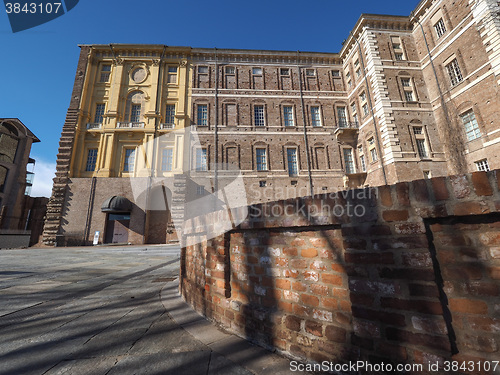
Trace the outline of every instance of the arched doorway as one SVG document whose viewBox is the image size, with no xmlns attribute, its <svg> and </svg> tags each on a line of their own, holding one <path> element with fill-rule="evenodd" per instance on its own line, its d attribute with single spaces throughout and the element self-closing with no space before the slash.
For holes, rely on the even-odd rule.
<svg viewBox="0 0 500 375">
<path fill-rule="evenodd" d="M 104 243 L 128 243 L 128 238 L 130 222 L 130 214 L 132 210 L 132 203 L 127 198 L 120 196 L 114 196 L 107 199 L 103 204 L 101 208 L 102 212 L 106 213 L 106 223 L 104 237 Z"/>
</svg>

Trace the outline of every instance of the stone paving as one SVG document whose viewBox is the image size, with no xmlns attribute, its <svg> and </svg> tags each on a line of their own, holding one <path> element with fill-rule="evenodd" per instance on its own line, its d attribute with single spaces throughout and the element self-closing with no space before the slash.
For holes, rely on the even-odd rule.
<svg viewBox="0 0 500 375">
<path fill-rule="evenodd" d="M 102 247 L 0 250 L 0 374 L 11 375 L 99 374 L 106 375 L 150 374 L 236 374 L 286 374 L 289 361 L 259 348 L 253 347 L 240 338 L 222 332 L 195 313 L 181 299 L 176 290 L 179 265 L 179 248 L 174 246 L 145 246 L 141 247 Z"/>
</svg>

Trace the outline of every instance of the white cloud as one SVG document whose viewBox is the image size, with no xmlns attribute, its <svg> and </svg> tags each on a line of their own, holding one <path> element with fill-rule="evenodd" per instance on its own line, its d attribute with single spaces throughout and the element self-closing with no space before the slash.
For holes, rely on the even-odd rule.
<svg viewBox="0 0 500 375">
<path fill-rule="evenodd" d="M 56 162 L 47 162 L 42 159 L 36 159 L 36 162 L 34 170 L 35 174 L 31 193 L 30 196 L 37 197 L 41 196 L 46 197 L 50 197 L 52 192 L 53 179 L 55 176 L 56 166 Z"/>
</svg>

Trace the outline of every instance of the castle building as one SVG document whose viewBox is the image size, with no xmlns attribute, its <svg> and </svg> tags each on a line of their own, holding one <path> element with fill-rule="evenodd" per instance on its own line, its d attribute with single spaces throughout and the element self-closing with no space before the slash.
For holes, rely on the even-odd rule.
<svg viewBox="0 0 500 375">
<path fill-rule="evenodd" d="M 158 45 L 82 45 L 71 101 L 61 139 L 54 189 L 47 216 L 44 239 L 47 244 L 87 244 L 97 231 L 101 242 L 163 243 L 175 239 L 171 226 L 177 214 L 167 204 L 162 211 L 138 203 L 129 179 L 134 178 L 146 187 L 145 201 L 155 201 L 151 194 L 170 198 L 170 202 L 181 199 L 181 195 L 193 198 L 218 191 L 219 182 L 236 170 L 243 181 L 246 197 L 242 205 L 331 192 L 353 187 L 374 186 L 500 167 L 500 125 L 499 121 L 500 37 L 499 2 L 491 0 L 422 0 L 410 16 L 397 16 L 362 14 L 339 53 L 298 52 L 178 47 Z M 197 135 L 196 147 L 187 142 L 186 130 Z M 171 182 L 153 186 L 152 181 L 159 178 Z"/>
</svg>

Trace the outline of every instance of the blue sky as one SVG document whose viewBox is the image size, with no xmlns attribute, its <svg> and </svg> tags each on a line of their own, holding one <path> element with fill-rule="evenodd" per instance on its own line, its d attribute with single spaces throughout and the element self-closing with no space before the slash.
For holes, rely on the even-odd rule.
<svg viewBox="0 0 500 375">
<path fill-rule="evenodd" d="M 365 0 L 342 2 L 338 0 L 310 0 L 306 1 L 290 0 L 218 1 L 112 0 L 80 0 L 79 4 L 65 15 L 35 28 L 13 34 L 2 5 L 0 5 L 0 42 L 1 50 L 0 67 L 2 74 L 0 97 L 0 117 L 17 117 L 39 137 L 41 142 L 33 146 L 31 154 L 37 160 L 35 180 L 32 194 L 49 196 L 60 135 L 71 93 L 79 51 L 78 44 L 139 43 L 179 46 L 333 52 L 338 52 L 361 13 L 408 15 L 418 5 L 418 0 L 405 1 L 383 0 L 377 2 Z"/>
</svg>

